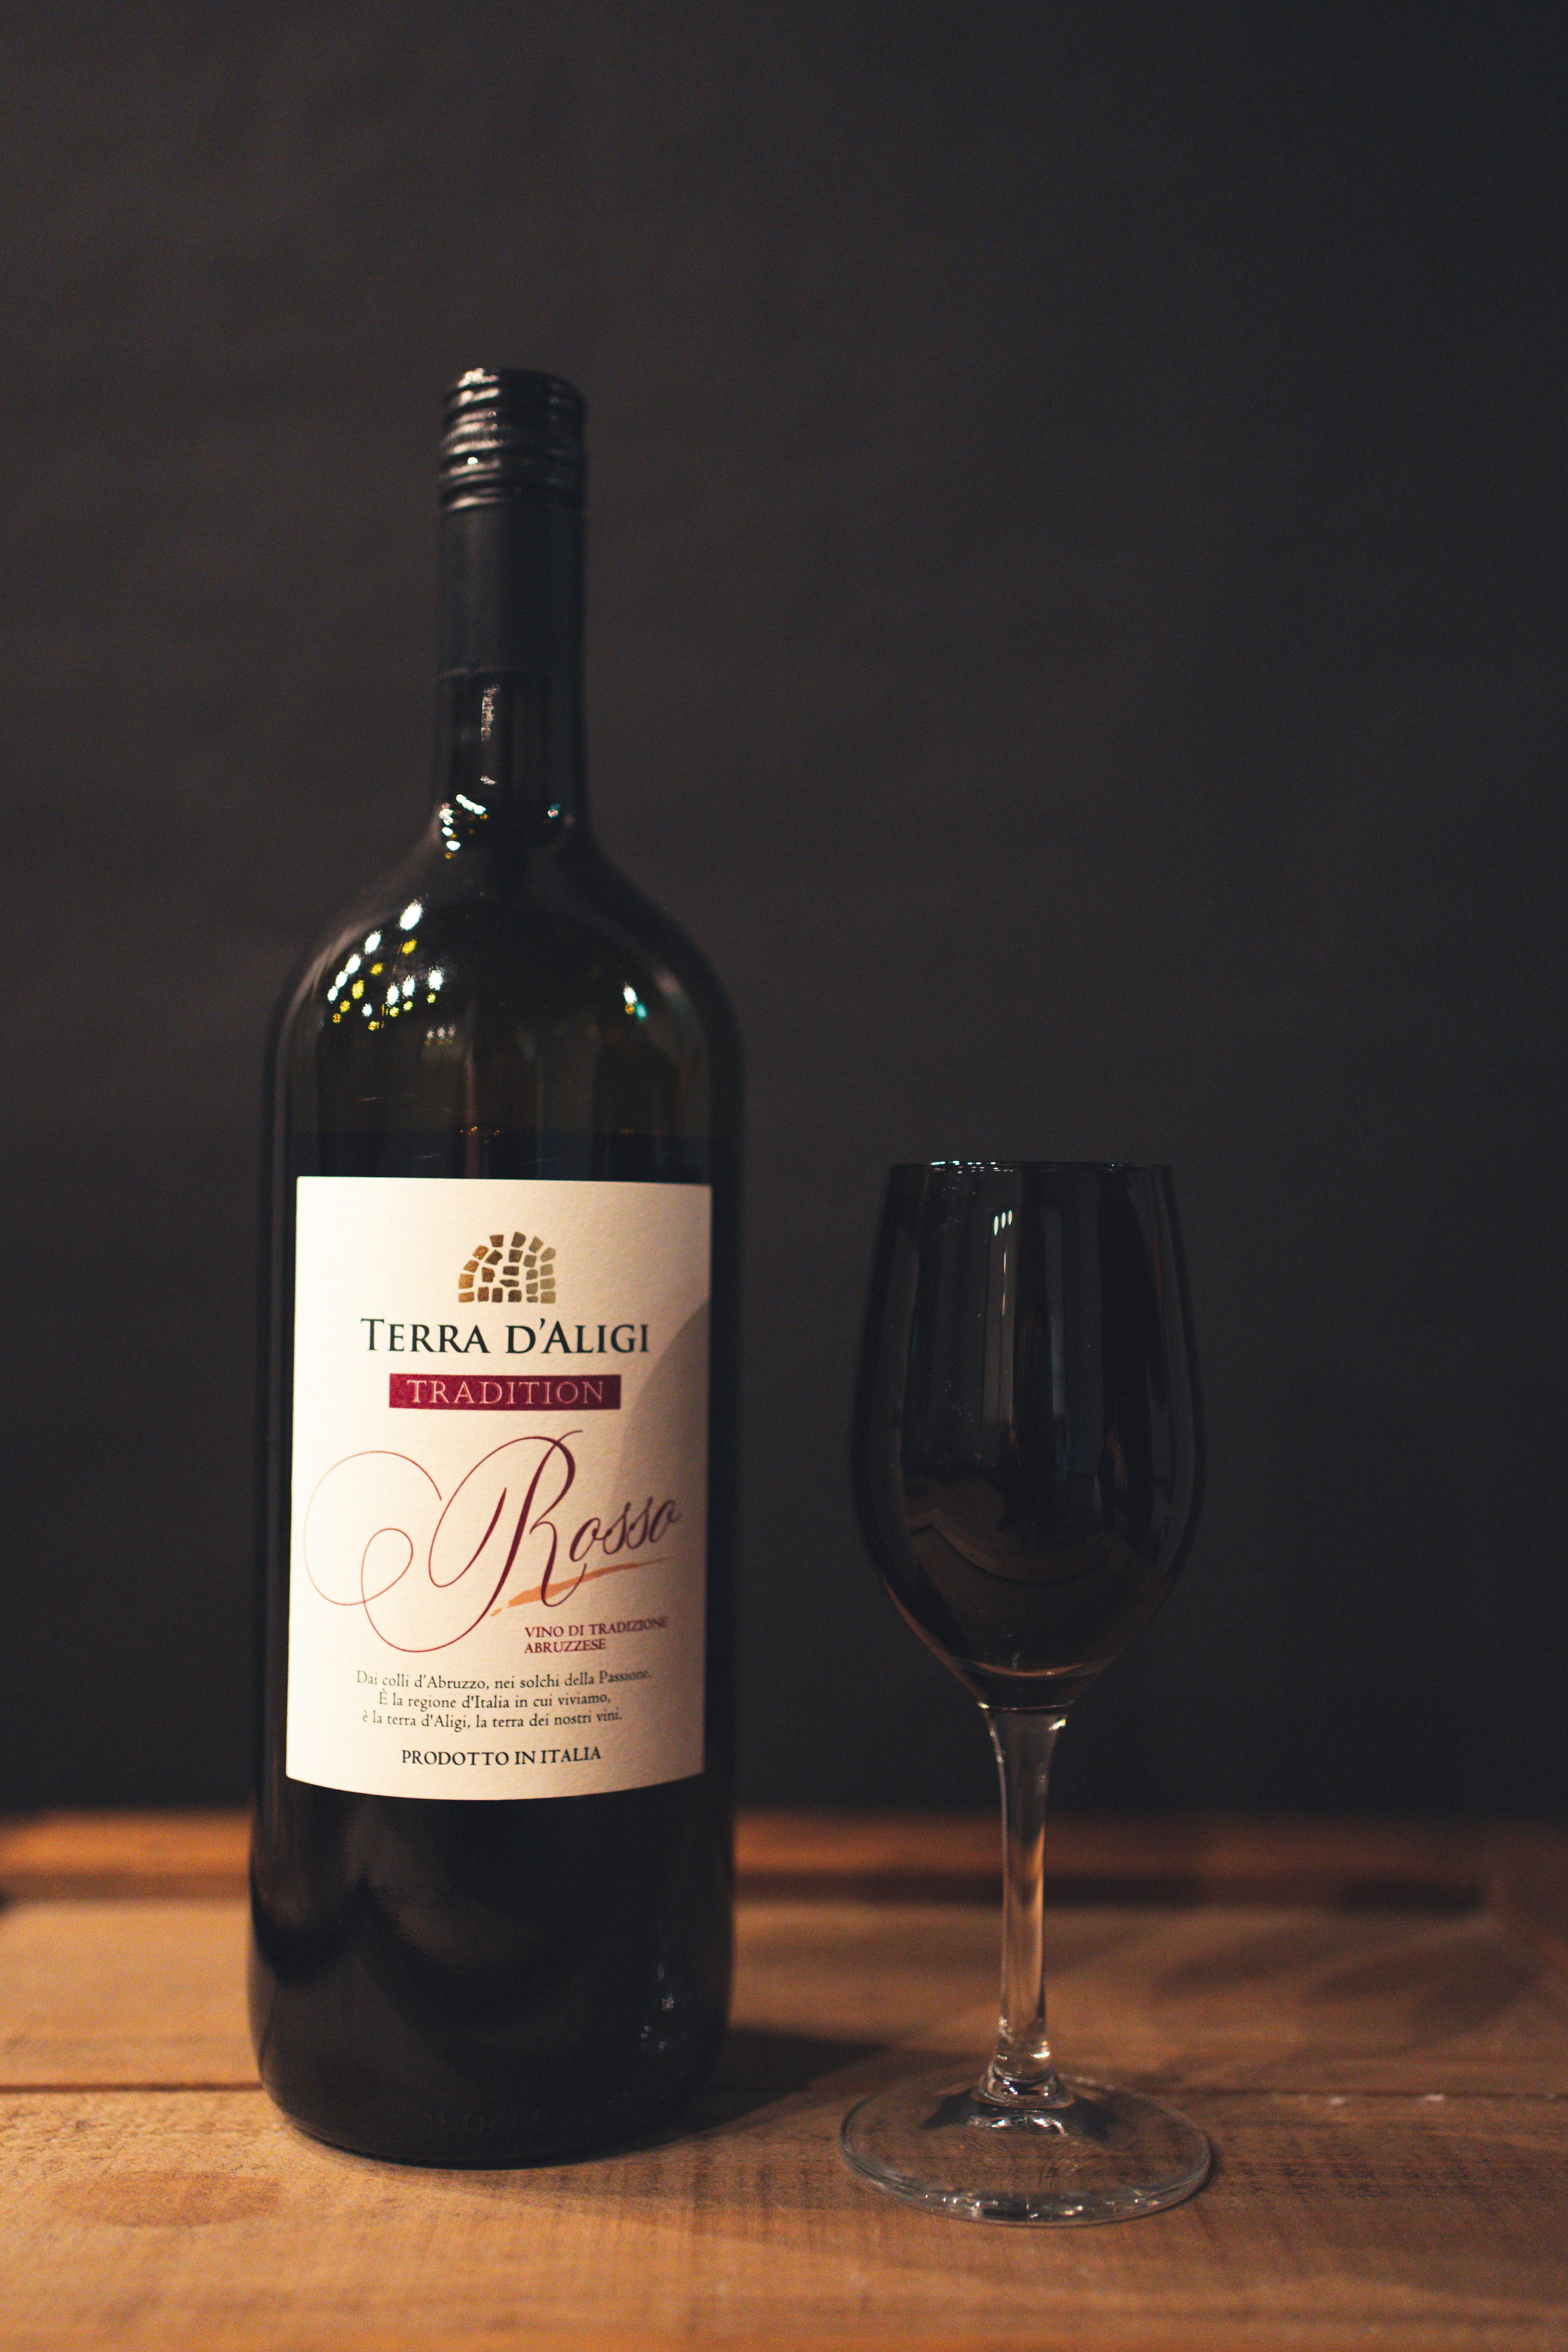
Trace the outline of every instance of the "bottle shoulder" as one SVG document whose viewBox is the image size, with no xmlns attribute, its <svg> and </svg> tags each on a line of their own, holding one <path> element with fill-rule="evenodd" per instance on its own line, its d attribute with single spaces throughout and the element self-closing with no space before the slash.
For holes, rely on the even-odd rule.
<svg viewBox="0 0 1568 2352">
<path fill-rule="evenodd" d="M 541 1067 L 592 1059 L 607 1070 L 667 1069 L 681 1096 L 722 1130 L 739 1127 L 741 1071 L 739 1035 L 722 987 L 694 941 L 607 861 L 589 837 L 511 852 L 470 843 L 453 855 L 434 826 L 412 853 L 328 923 L 297 969 L 279 1008 L 276 1039 L 280 1072 L 369 1099 L 428 1091 L 437 1071 L 461 1064 L 471 1073 L 508 1055 Z"/>
</svg>

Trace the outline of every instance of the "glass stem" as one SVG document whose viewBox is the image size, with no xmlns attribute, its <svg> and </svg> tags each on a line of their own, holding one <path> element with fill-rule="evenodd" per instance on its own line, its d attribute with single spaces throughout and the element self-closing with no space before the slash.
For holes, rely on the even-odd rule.
<svg viewBox="0 0 1568 2352">
<path fill-rule="evenodd" d="M 1064 2096 L 1053 2065 L 1047 2029 L 1044 1952 L 1043 1886 L 1046 1809 L 1049 1765 L 1063 1716 L 987 1707 L 984 1711 L 997 1759 L 1002 1789 L 1004 1844 L 1004 1932 L 1000 2021 L 996 2050 L 980 2086 L 981 2096 L 998 2103 L 1058 2104 Z"/>
</svg>

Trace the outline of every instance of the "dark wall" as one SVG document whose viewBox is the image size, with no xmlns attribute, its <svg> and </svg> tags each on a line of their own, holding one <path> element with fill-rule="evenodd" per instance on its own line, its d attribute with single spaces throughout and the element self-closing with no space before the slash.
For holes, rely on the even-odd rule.
<svg viewBox="0 0 1568 2352">
<path fill-rule="evenodd" d="M 9 286 L 0 391 L 6 968 L 7 1461 L 3 1802 L 230 1797 L 244 1782 L 255 1140 L 262 1029 L 283 971 L 322 918 L 420 824 L 428 784 L 437 401 L 464 365 L 548 364 L 581 381 L 593 404 L 593 788 L 606 845 L 706 945 L 733 991 L 752 1082 L 743 1675 L 745 1792 L 770 1801 L 984 1801 L 990 1770 L 975 1713 L 887 1610 L 851 1528 L 842 1431 L 882 1164 L 963 1151 L 1169 1158 L 1184 1202 L 1212 1425 L 1210 1506 L 1183 1590 L 1080 1710 L 1060 1772 L 1077 1801 L 1535 1809 L 1568 1799 L 1562 1672 L 1568 1517 L 1563 831 L 1561 14 L 1553 9 L 901 5 L 321 4 L 13 11 L 0 37 Z"/>
</svg>

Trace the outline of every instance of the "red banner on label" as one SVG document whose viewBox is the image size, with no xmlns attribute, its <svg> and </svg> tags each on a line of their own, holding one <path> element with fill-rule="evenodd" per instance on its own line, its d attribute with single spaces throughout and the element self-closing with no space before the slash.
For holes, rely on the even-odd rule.
<svg viewBox="0 0 1568 2352">
<path fill-rule="evenodd" d="M 619 1411 L 621 1404 L 620 1375 L 426 1375 L 393 1374 L 389 1376 L 389 1407 L 430 1410 L 546 1411 Z"/>
</svg>

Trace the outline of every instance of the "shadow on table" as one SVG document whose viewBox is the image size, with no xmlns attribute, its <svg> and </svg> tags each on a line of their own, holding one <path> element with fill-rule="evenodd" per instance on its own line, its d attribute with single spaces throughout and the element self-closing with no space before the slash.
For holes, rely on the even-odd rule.
<svg viewBox="0 0 1568 2352">
<path fill-rule="evenodd" d="M 805 2092 L 827 2078 L 882 2054 L 892 2045 L 878 2041 L 817 2036 L 786 2031 L 740 2027 L 731 2030 L 712 2078 L 667 2126 L 633 2145 L 651 2149 L 732 2126 Z"/>
</svg>

